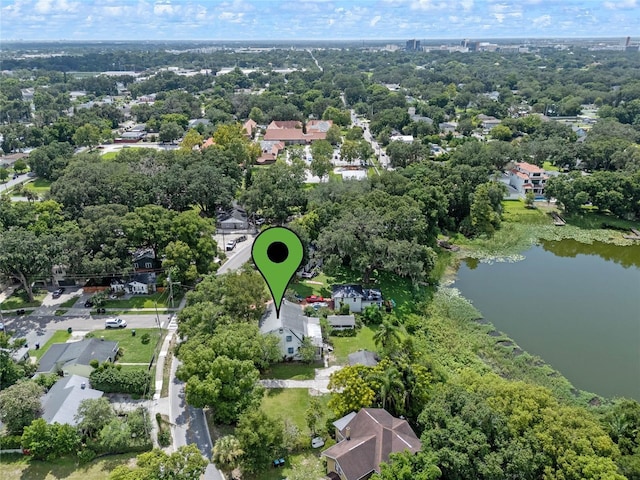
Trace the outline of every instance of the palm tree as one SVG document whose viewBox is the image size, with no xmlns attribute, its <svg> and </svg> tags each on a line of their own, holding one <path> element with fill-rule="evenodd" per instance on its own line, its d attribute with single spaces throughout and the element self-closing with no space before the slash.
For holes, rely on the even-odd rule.
<svg viewBox="0 0 640 480">
<path fill-rule="evenodd" d="M 238 465 L 241 457 L 245 453 L 238 439 L 232 435 L 228 435 L 218 439 L 215 444 L 212 450 L 212 455 L 213 463 L 228 476 Z"/>
<path fill-rule="evenodd" d="M 373 339 L 376 345 L 386 348 L 394 343 L 396 344 L 400 342 L 400 333 L 398 327 L 394 326 L 389 322 L 385 320 L 380 325 L 377 330 L 374 334 Z"/>
<path fill-rule="evenodd" d="M 379 396 L 382 408 L 387 409 L 388 406 L 391 414 L 399 414 L 404 413 L 404 402 L 407 392 L 400 373 L 394 366 L 381 372 L 374 377 L 375 381 L 379 384 Z"/>
</svg>

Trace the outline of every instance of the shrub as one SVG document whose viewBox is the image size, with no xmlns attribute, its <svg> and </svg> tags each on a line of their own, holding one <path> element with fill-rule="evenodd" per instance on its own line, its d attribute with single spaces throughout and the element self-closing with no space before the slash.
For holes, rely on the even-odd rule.
<svg viewBox="0 0 640 480">
<path fill-rule="evenodd" d="M 99 361 L 96 359 L 92 359 L 89 363 L 91 367 L 95 369 L 98 368 L 99 364 Z"/>
<path fill-rule="evenodd" d="M 17 449 L 21 448 L 21 435 L 4 435 L 0 437 L 0 450 L 9 449 Z"/>
<path fill-rule="evenodd" d="M 48 391 L 58 380 L 60 378 L 57 374 L 53 373 L 47 374 L 41 374 L 37 376 L 34 380 L 37 384 L 43 387 Z"/>
<path fill-rule="evenodd" d="M 145 333 L 139 338 L 141 339 L 141 343 L 146 345 L 150 343 L 151 338 L 149 333 Z"/>
<path fill-rule="evenodd" d="M 151 379 L 150 374 L 144 370 L 122 370 L 110 364 L 106 366 L 103 363 L 99 368 L 92 371 L 90 375 L 91 386 L 96 389 L 101 390 L 106 393 L 119 393 L 144 395 L 148 392 Z"/>
<path fill-rule="evenodd" d="M 91 462 L 96 456 L 96 452 L 89 448 L 85 448 L 77 452 L 77 456 L 80 463 L 83 464 Z"/>
<path fill-rule="evenodd" d="M 163 429 L 159 431 L 158 436 L 158 442 L 160 446 L 165 447 L 169 446 L 172 442 L 171 434 L 169 430 L 167 429 Z"/>
</svg>

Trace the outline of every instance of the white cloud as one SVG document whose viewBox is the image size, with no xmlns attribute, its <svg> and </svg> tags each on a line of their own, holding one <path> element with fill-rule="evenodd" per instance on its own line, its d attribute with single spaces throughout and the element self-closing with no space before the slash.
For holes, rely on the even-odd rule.
<svg viewBox="0 0 640 480">
<path fill-rule="evenodd" d="M 36 3 L 34 8 L 36 12 L 41 13 L 47 13 L 51 11 L 52 7 L 53 0 L 38 0 Z"/>
<path fill-rule="evenodd" d="M 231 12 L 223 12 L 218 15 L 218 19 L 225 21 L 233 23 L 238 23 L 242 22 L 244 15 L 244 13 L 240 12 L 241 13 Z"/>
<path fill-rule="evenodd" d="M 551 25 L 551 16 L 547 14 L 548 15 L 544 15 L 537 17 L 533 19 L 533 23 L 534 27 L 539 28 L 547 27 L 547 26 Z"/>
<path fill-rule="evenodd" d="M 171 15 L 176 14 L 179 7 L 174 7 L 169 0 L 158 0 L 154 5 L 154 14 L 159 15 Z"/>
<path fill-rule="evenodd" d="M 461 0 L 460 3 L 460 4 L 463 9 L 463 10 L 468 11 L 472 9 L 474 4 L 474 0 Z"/>
<path fill-rule="evenodd" d="M 423 10 L 425 11 L 430 10 L 443 10 L 452 7 L 451 2 L 449 2 L 438 0 L 418 0 L 411 2 L 411 10 Z"/>
<path fill-rule="evenodd" d="M 501 13 L 497 13 L 493 14 L 494 18 L 500 23 L 502 23 L 506 17 L 506 15 Z"/>
<path fill-rule="evenodd" d="M 617 0 L 613 1 L 605 1 L 604 4 L 605 8 L 610 9 L 629 9 L 638 7 L 638 0 Z"/>
<path fill-rule="evenodd" d="M 369 24 L 372 28 L 373 27 L 380 21 L 382 17 L 380 15 L 376 15 L 370 22 Z"/>
</svg>

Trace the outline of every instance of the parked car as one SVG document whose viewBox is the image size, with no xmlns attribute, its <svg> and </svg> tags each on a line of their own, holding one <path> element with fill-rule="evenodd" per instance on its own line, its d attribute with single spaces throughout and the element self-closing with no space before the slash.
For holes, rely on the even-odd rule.
<svg viewBox="0 0 640 480">
<path fill-rule="evenodd" d="M 122 319 L 118 318 L 113 318 L 115 319 L 109 319 L 105 321 L 105 329 L 114 328 L 125 328 L 127 325 L 126 321 Z"/>
<path fill-rule="evenodd" d="M 231 251 L 235 248 L 236 244 L 236 242 L 235 240 L 231 240 L 226 243 L 226 251 Z"/>
<path fill-rule="evenodd" d="M 326 302 L 316 302 L 311 305 L 316 311 L 320 309 L 320 308 L 329 307 L 329 304 Z"/>
<path fill-rule="evenodd" d="M 306 297 L 306 299 L 305 299 L 307 303 L 313 303 L 324 302 L 329 299 L 324 299 L 323 297 L 314 295 L 313 295 Z"/>
<path fill-rule="evenodd" d="M 87 299 L 84 304 L 84 307 L 89 308 L 93 306 L 93 301 L 91 299 Z"/>
<path fill-rule="evenodd" d="M 236 242 L 238 243 L 246 241 L 247 239 L 246 235 L 242 235 L 237 238 L 236 237 Z"/>
<path fill-rule="evenodd" d="M 64 293 L 65 289 L 64 287 L 60 287 L 52 293 L 52 297 L 54 298 L 58 298 Z"/>
<path fill-rule="evenodd" d="M 321 437 L 314 437 L 311 442 L 312 448 L 319 448 L 323 446 L 324 446 L 325 442 L 324 441 Z"/>
</svg>

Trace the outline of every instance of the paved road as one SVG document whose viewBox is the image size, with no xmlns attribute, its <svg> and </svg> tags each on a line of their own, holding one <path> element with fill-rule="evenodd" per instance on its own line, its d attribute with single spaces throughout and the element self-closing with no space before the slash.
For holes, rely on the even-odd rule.
<svg viewBox="0 0 640 480">
<path fill-rule="evenodd" d="M 9 179 L 6 183 L 0 184 L 0 192 L 4 192 L 12 188 L 16 185 L 22 183 L 23 183 L 29 180 L 34 179 L 34 177 L 29 177 L 27 173 L 25 173 L 20 175 L 19 174 L 18 178 L 14 179 L 13 178 Z"/>
<path fill-rule="evenodd" d="M 220 268 L 216 274 L 221 274 L 241 268 L 249 259 L 251 256 L 251 249 L 253 242 L 253 237 L 249 237 L 247 241 L 239 244 L 231 254 L 228 254 L 228 259 Z"/>
</svg>

